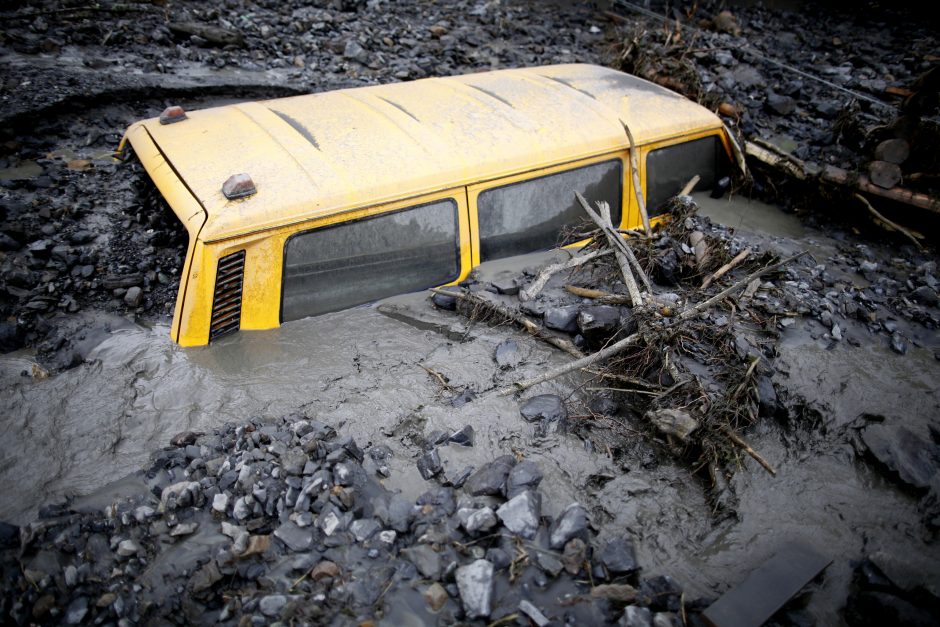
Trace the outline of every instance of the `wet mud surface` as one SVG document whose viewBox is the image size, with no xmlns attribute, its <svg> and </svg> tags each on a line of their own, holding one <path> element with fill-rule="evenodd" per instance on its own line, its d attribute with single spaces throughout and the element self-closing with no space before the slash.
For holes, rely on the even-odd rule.
<svg viewBox="0 0 940 627">
<path fill-rule="evenodd" d="M 434 308 L 422 294 L 223 339 L 210 347 L 182 350 L 167 338 L 181 255 L 178 234 L 131 164 L 111 161 L 125 125 L 175 103 L 194 109 L 239 100 L 508 66 L 605 61 L 623 33 L 585 7 L 515 3 L 399 4 L 393 13 L 372 4 L 343 1 L 316 7 L 259 5 L 247 16 L 235 1 L 215 10 L 185 2 L 80 20 L 38 13 L 52 5 L 24 6 L 2 35 L 5 134 L 0 173 L 2 307 L 0 413 L 5 436 L 0 452 L 0 518 L 32 536 L 21 568 L 16 531 L 3 527 L 4 615 L 43 622 L 135 621 L 169 607 L 191 620 L 366 619 L 449 623 L 474 616 L 457 570 L 483 560 L 497 564 L 490 620 L 519 612 L 519 592 L 554 621 L 617 622 L 631 606 L 663 614 L 656 624 L 683 624 L 671 592 L 681 588 L 689 616 L 738 583 L 789 540 L 800 540 L 835 560 L 823 576 L 776 619 L 778 624 L 875 624 L 887 607 L 912 624 L 931 624 L 940 590 L 940 483 L 940 376 L 936 256 L 894 241 L 858 237 L 852 225 L 817 223 L 744 199 L 698 199 L 704 214 L 736 231 L 737 241 L 786 255 L 805 249 L 811 253 L 783 284 L 766 287 L 768 298 L 790 313 L 775 318 L 774 386 L 781 412 L 750 429 L 746 437 L 778 470 L 773 478 L 745 455 L 724 489 L 708 487 L 660 443 L 639 437 L 611 454 L 594 434 L 540 429 L 519 413 L 526 400 L 541 394 L 557 394 L 574 417 L 592 400 L 577 375 L 542 384 L 518 398 L 491 392 L 565 362 L 569 357 L 507 326 L 489 326 Z M 304 416 L 337 431 L 311 459 L 354 492 L 316 515 L 315 562 L 279 537 L 277 515 L 235 516 L 236 496 L 267 506 L 249 487 L 224 487 L 211 465 L 255 455 L 262 483 L 285 499 L 290 484 L 270 473 L 284 463 L 252 433 L 292 434 Z M 495 556 L 469 548 L 481 535 L 462 528 L 457 509 L 499 509 L 509 494 L 483 499 L 454 484 L 466 467 L 485 468 L 502 455 L 535 463 L 542 474 L 539 531 L 520 580 Z M 716 60 L 713 80 L 745 106 L 744 131 L 794 139 L 804 156 L 854 167 L 867 159 L 864 146 L 836 146 L 815 131 L 833 122 L 827 111 L 850 105 L 804 85 L 798 90 L 772 73 L 754 85 L 755 99 L 720 68 L 747 74 L 742 59 Z M 829 78 L 878 98 L 883 65 L 899 85 L 918 76 L 928 35 L 919 33 L 911 62 L 892 49 L 854 52 L 880 56 L 860 75 L 833 60 Z M 564 548 L 542 546 L 568 506 L 577 501 L 586 511 L 587 569 L 570 572 L 536 555 L 562 555 Z M 600 557 L 608 541 L 632 541 L 638 568 L 612 573 Z M 480 282 L 497 281 L 545 262 L 538 256 L 484 267 Z M 346 457 L 357 479 L 347 486 L 329 454 L 350 436 L 366 455 Z M 355 537 L 351 519 L 375 519 L 383 530 L 401 528 L 392 544 Z M 737 14 L 749 38 L 786 18 L 754 8 Z M 227 33 L 171 29 L 188 20 L 241 32 L 245 43 L 212 44 Z M 166 487 L 189 479 L 207 483 L 168 508 L 159 506 Z M 665 588 L 660 601 L 619 588 L 591 598 L 589 574 L 646 593 Z M 430 544 L 443 562 L 433 603 L 424 596 L 436 578 L 420 571 Z M 222 526 L 222 520 L 274 547 L 237 560 L 241 531 Z M 484 546 L 514 555 L 509 526 L 500 519 Z M 375 509 L 394 495 L 415 518 L 401 525 Z M 795 115 L 775 113 L 766 90 L 786 91 L 798 104 Z M 323 603 L 323 616 L 296 614 L 294 594 Z M 189 431 L 206 451 L 168 446 L 173 435 Z M 473 447 L 439 441 L 469 425 L 473 428 Z M 325 534 L 320 520 L 333 510 L 345 535 Z M 438 450 L 442 472 L 425 479 L 428 450 Z M 169 605 L 169 590 L 189 585 L 185 608 Z M 375 548 L 394 568 L 372 579 Z M 425 515 L 450 539 L 428 542 Z M 861 103 L 871 125 L 893 115 Z M 114 569 L 79 572 L 83 555 Z M 213 514 L 215 494 L 228 491 L 233 501 Z M 309 570 L 324 561 L 340 569 L 341 578 L 327 566 L 314 582 Z M 172 528 L 197 522 L 197 532 L 169 535 Z M 822 38 L 807 13 L 802 30 Z M 890 584 L 870 573 L 874 563 Z M 222 572 L 238 585 L 219 584 Z M 292 587 L 306 572 L 311 582 Z"/>
</svg>

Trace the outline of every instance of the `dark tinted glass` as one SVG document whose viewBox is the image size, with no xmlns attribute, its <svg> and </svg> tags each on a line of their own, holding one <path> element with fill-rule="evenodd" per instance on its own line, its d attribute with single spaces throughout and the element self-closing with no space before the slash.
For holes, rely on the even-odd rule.
<svg viewBox="0 0 940 627">
<path fill-rule="evenodd" d="M 448 199 L 391 213 L 306 232 L 291 237 L 286 244 L 282 304 L 282 320 L 290 320 L 339 310 L 389 296 L 439 285 L 455 279 L 459 273 L 457 206 L 453 200 Z"/>
<path fill-rule="evenodd" d="M 650 217 L 663 213 L 665 201 L 680 192 L 686 183 L 695 175 L 700 175 L 700 180 L 694 191 L 706 191 L 712 189 L 719 178 L 719 170 L 727 159 L 721 144 L 717 136 L 710 136 L 696 140 L 666 147 L 650 152 L 646 162 L 647 190 L 646 205 Z"/>
<path fill-rule="evenodd" d="M 483 261 L 552 248 L 558 244 L 560 233 L 564 226 L 574 225 L 587 218 L 574 196 L 575 191 L 581 192 L 590 203 L 603 199 L 610 204 L 613 223 L 619 224 L 621 215 L 622 181 L 622 165 L 620 160 L 612 160 L 484 191 L 477 199 L 479 222 L 481 257 Z"/>
</svg>

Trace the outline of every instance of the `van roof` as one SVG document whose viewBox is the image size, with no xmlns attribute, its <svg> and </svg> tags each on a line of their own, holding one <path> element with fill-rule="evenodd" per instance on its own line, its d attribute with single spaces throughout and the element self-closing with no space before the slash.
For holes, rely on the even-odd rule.
<svg viewBox="0 0 940 627">
<path fill-rule="evenodd" d="M 628 147 L 621 120 L 628 124 L 638 145 L 722 124 L 709 110 L 667 89 L 611 69 L 583 63 L 497 71 L 349 89 L 188 112 L 185 122 L 163 125 L 155 118 L 136 123 L 143 126 L 171 167 L 204 207 L 207 216 L 199 239 L 213 241 L 311 219 L 349 209 L 453 187 Z M 258 192 L 245 199 L 227 200 L 220 187 L 231 174 L 249 173 Z"/>
</svg>

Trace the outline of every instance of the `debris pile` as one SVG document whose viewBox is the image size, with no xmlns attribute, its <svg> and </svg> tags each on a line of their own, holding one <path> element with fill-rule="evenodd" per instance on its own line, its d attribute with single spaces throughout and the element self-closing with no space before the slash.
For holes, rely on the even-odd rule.
<svg viewBox="0 0 940 627">
<path fill-rule="evenodd" d="M 379 481 L 388 474 L 389 449 L 381 444 L 361 449 L 353 439 L 339 437 L 331 426 L 295 413 L 277 420 L 225 426 L 209 436 L 188 431 L 173 437 L 172 446 L 158 453 L 149 469 L 125 480 L 107 497 L 43 508 L 38 520 L 19 529 L 2 524 L 0 615 L 13 624 L 131 624 L 156 621 L 234 624 L 275 621 L 357 624 L 382 617 L 393 623 L 529 621 L 541 626 L 553 622 L 649 624 L 679 624 L 679 614 L 692 615 L 705 605 L 683 597 L 681 588 L 668 576 L 642 578 L 630 533 L 598 542 L 590 527 L 591 514 L 579 503 L 548 507 L 538 488 L 543 475 L 535 463 L 504 454 L 456 481 L 443 478 L 414 501 L 386 491 Z M 472 429 L 467 428 L 428 444 L 431 458 L 438 447 L 472 445 Z M 422 473 L 440 477 L 440 469 L 421 458 Z"/>
</svg>

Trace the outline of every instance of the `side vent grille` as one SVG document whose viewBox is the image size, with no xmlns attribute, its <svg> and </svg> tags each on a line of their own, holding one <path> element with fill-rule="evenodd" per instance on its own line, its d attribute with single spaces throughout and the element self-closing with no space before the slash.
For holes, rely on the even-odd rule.
<svg viewBox="0 0 940 627">
<path fill-rule="evenodd" d="M 227 334 L 237 331 L 240 327 L 240 322 L 245 254 L 245 250 L 220 258 L 218 264 L 210 328 L 210 341 Z"/>
</svg>

